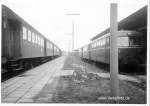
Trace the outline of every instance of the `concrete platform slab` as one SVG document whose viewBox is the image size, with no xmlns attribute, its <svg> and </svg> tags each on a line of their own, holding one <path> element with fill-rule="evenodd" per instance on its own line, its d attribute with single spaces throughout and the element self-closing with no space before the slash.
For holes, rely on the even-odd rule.
<svg viewBox="0 0 150 106">
<path fill-rule="evenodd" d="M 64 63 L 64 61 L 66 57 L 64 56 L 58 58 L 48 62 L 44 64 L 33 69 L 29 70 L 23 74 L 15 77 L 4 82 L 2 82 L 2 88 L 1 92 L 3 92 L 2 95 L 2 103 L 33 103 L 34 101 L 33 99 L 47 83 L 55 78 L 55 77 L 60 76 L 60 73 Z"/>
</svg>

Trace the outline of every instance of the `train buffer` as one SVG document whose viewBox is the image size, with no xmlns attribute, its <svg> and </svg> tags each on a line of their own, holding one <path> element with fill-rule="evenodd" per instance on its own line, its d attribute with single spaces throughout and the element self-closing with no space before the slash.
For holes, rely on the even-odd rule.
<svg viewBox="0 0 150 106">
<path fill-rule="evenodd" d="M 36 95 L 40 92 L 43 87 L 49 83 L 51 83 L 55 78 L 61 74 L 61 68 L 63 67 L 64 59 L 65 61 L 65 56 L 62 56 L 62 57 L 55 59 L 40 66 L 30 70 L 22 74 L 8 80 L 4 82 L 2 82 L 1 97 L 2 104 L 3 103 L 33 103 L 35 98 L 36 98 Z M 52 84 L 51 86 L 53 86 Z"/>
</svg>

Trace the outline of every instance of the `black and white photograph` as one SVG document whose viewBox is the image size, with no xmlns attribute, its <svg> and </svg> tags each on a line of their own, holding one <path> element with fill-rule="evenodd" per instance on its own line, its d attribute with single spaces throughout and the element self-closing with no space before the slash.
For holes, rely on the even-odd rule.
<svg viewBox="0 0 150 106">
<path fill-rule="evenodd" d="M 146 105 L 149 104 L 149 35 L 149 10 L 149 0 L 1 0 L 1 35 L 0 39 L 1 43 L 1 104 L 105 104 L 103 105 L 112 104 L 142 104 Z"/>
</svg>

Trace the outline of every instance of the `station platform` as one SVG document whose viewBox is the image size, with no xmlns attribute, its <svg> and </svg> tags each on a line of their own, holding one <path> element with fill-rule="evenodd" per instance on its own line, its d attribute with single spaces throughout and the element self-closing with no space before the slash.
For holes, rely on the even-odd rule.
<svg viewBox="0 0 150 106">
<path fill-rule="evenodd" d="M 108 99 L 106 98 L 111 96 L 110 85 L 110 72 L 99 67 L 92 63 L 88 63 L 84 61 L 80 60 L 82 59 L 76 56 L 68 55 L 66 56 L 62 56 L 37 67 L 36 67 L 6 81 L 1 83 L 1 102 L 4 103 L 95 103 L 114 103 L 114 99 Z M 132 75 L 128 74 L 124 75 L 123 74 L 119 74 L 119 96 L 120 98 L 118 99 L 119 103 L 124 104 L 145 104 L 146 102 L 146 75 Z"/>
<path fill-rule="evenodd" d="M 8 80 L 4 82 L 1 83 L 1 102 L 4 103 L 33 103 L 34 101 L 34 99 L 33 99 L 41 90 L 46 84 L 52 82 L 55 77 L 61 75 L 61 70 L 63 66 L 65 58 L 66 58 L 65 56 L 61 56 L 61 57 L 55 59 L 44 64 L 27 71 L 27 72 L 24 73 Z"/>
</svg>

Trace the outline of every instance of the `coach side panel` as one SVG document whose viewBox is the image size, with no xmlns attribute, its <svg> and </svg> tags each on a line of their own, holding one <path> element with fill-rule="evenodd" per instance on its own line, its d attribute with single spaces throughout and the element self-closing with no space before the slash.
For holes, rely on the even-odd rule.
<svg viewBox="0 0 150 106">
<path fill-rule="evenodd" d="M 28 28 L 29 27 L 22 26 L 22 31 L 21 42 L 21 46 L 22 58 L 28 58 L 39 57 L 43 57 L 44 55 L 44 38 L 40 37 L 40 35 L 39 35 L 35 32 Z"/>
<path fill-rule="evenodd" d="M 46 56 L 53 56 L 53 45 L 50 41 L 46 40 Z"/>
</svg>

